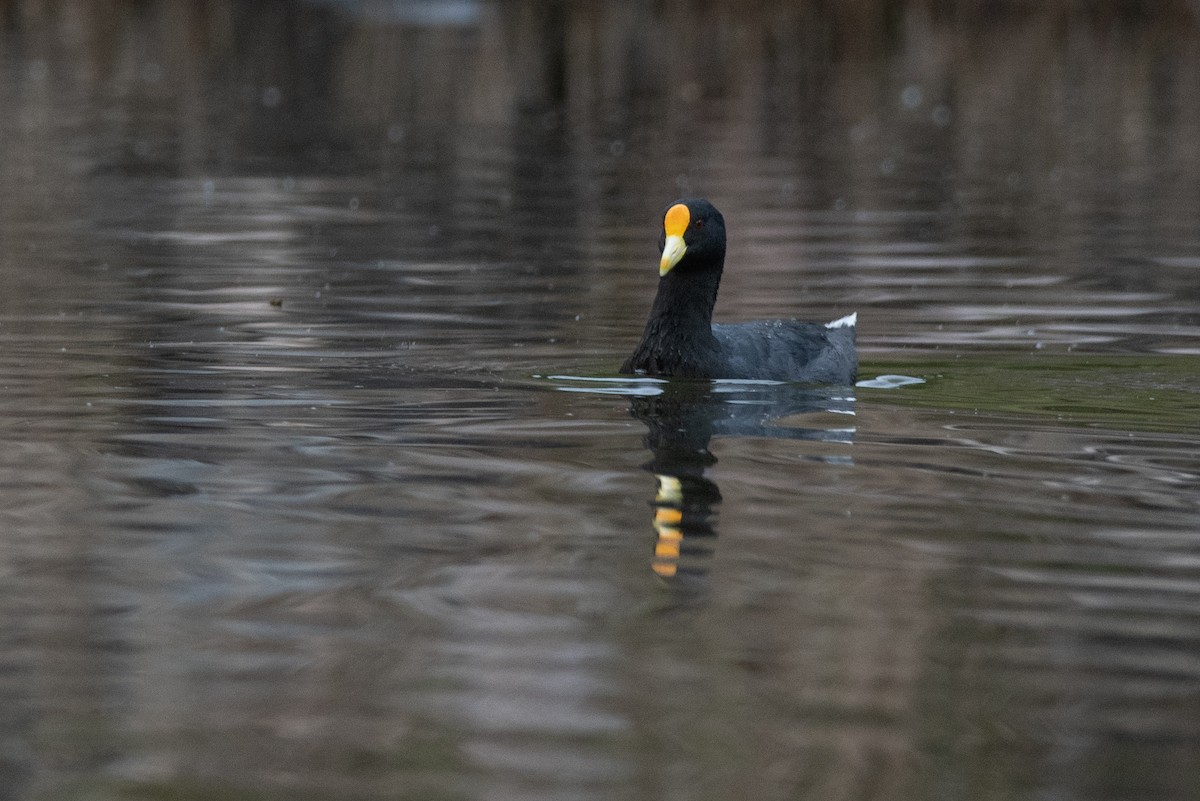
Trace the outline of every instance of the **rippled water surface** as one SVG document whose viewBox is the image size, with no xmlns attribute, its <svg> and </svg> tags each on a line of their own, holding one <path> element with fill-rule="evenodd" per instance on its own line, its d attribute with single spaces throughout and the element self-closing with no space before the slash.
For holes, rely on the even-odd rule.
<svg viewBox="0 0 1200 801">
<path fill-rule="evenodd" d="M 1192 799 L 1200 782 L 1200 179 L 1200 48 L 1187 6 L 1137 14 L 971 13 L 918 2 L 851 12 L 811 5 L 510 3 L 85 4 L 58 12 L 12 3 L 0 41 L 0 673 L 0 799 Z M 709 196 L 725 213 L 731 241 L 717 319 L 858 314 L 863 380 L 854 388 L 629 379 L 614 372 L 637 338 L 655 286 L 658 210 L 681 193 Z"/>
</svg>

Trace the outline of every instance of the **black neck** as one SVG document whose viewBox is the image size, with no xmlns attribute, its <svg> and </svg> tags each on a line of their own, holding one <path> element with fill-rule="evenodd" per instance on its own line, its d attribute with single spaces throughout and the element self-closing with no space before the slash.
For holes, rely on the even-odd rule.
<svg viewBox="0 0 1200 801">
<path fill-rule="evenodd" d="M 685 377 L 711 377 L 719 371 L 720 349 L 711 329 L 712 314 L 720 279 L 720 268 L 708 271 L 674 271 L 660 279 L 656 296 L 640 343 L 622 368 L 623 372 L 643 371 L 651 374 Z"/>
<path fill-rule="evenodd" d="M 719 286 L 720 272 L 684 274 L 672 272 L 660 279 L 646 328 L 647 336 L 652 330 L 684 336 L 711 338 L 712 315 Z"/>
</svg>

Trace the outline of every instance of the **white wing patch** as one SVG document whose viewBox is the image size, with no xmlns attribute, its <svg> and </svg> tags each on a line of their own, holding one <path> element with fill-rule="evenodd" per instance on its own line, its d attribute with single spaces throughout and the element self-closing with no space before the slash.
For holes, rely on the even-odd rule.
<svg viewBox="0 0 1200 801">
<path fill-rule="evenodd" d="M 825 327 L 829 329 L 833 329 L 849 327 L 855 327 L 857 320 L 857 314 L 856 312 L 827 323 Z"/>
</svg>

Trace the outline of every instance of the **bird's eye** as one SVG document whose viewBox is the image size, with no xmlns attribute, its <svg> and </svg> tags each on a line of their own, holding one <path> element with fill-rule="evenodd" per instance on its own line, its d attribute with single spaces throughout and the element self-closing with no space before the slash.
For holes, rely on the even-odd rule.
<svg viewBox="0 0 1200 801">
<path fill-rule="evenodd" d="M 704 219 L 696 219 L 693 224 L 693 228 L 699 229 L 703 228 L 704 223 Z"/>
</svg>

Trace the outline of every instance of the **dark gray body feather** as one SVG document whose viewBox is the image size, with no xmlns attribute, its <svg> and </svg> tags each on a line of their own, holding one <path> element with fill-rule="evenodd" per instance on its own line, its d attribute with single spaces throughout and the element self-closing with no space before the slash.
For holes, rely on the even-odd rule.
<svg viewBox="0 0 1200 801">
<path fill-rule="evenodd" d="M 714 324 L 711 329 L 719 345 L 724 364 L 721 377 L 835 384 L 852 384 L 858 371 L 854 324 L 832 328 L 813 322 L 772 320 L 730 324 Z"/>
<path fill-rule="evenodd" d="M 854 324 L 831 328 L 811 322 L 774 320 L 712 325 L 710 337 L 695 334 L 687 337 L 663 336 L 647 336 L 622 367 L 621 372 L 681 377 L 720 379 L 749 379 L 831 384 L 853 384 L 857 373 L 856 330 Z"/>
</svg>

